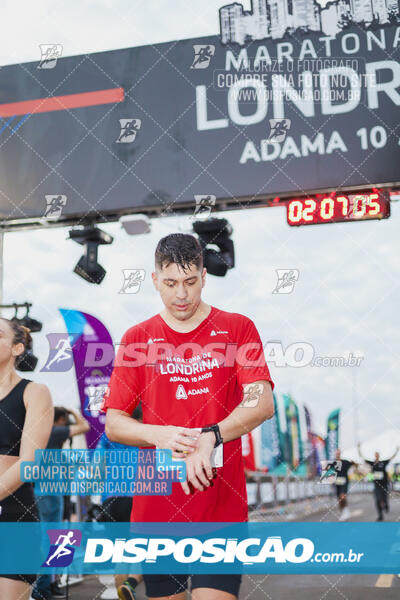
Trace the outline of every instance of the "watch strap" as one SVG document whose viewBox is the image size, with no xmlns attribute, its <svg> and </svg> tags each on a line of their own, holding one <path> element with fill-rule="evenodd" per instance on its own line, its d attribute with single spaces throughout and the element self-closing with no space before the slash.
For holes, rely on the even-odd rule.
<svg viewBox="0 0 400 600">
<path fill-rule="evenodd" d="M 208 426 L 202 428 L 201 433 L 211 432 L 211 430 L 214 434 L 216 439 L 214 448 L 215 447 L 219 446 L 223 441 L 220 431 L 219 425 L 217 424 L 216 424 Z"/>
</svg>

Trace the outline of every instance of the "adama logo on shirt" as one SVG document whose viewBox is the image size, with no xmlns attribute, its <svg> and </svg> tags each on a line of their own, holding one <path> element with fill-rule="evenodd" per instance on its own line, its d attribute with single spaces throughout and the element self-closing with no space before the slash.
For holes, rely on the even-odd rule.
<svg viewBox="0 0 400 600">
<path fill-rule="evenodd" d="M 148 339 L 147 344 L 152 344 L 156 342 L 163 341 L 165 341 L 164 338 L 149 338 L 149 341 Z"/>
<path fill-rule="evenodd" d="M 196 395 L 205 393 L 209 393 L 209 388 L 207 387 L 190 389 L 187 393 L 183 385 L 181 384 L 180 384 L 177 389 L 176 394 L 176 399 L 187 399 L 189 395 Z"/>
<path fill-rule="evenodd" d="M 187 399 L 187 395 L 184 386 L 180 384 L 177 389 L 176 394 L 176 399 Z"/>
<path fill-rule="evenodd" d="M 213 336 L 220 334 L 228 334 L 228 331 L 218 331 L 212 330 L 210 335 Z"/>
</svg>

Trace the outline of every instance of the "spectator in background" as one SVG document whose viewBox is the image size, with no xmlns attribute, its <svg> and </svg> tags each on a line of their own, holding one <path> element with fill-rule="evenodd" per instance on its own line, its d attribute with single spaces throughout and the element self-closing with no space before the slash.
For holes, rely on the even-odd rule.
<svg viewBox="0 0 400 600">
<path fill-rule="evenodd" d="M 96 521 L 107 522 L 130 522 L 130 517 L 132 506 L 132 496 L 108 496 L 104 494 L 102 497 L 102 505 L 96 517 Z M 119 599 L 130 600 L 136 598 L 136 586 L 141 582 L 143 578 L 141 574 L 126 575 L 120 574 L 115 574 L 115 585 L 118 590 Z M 104 432 L 95 448 L 102 450 L 117 450 L 121 451 L 126 450 L 132 451 L 132 446 L 110 441 Z M 140 422 L 143 420 L 143 415 L 141 405 L 139 405 L 130 416 Z M 103 597 L 107 597 L 107 589 Z"/>
<path fill-rule="evenodd" d="M 395 457 L 400 448 L 398 445 L 394 453 L 390 458 L 383 460 L 380 459 L 380 452 L 375 452 L 375 460 L 367 460 L 361 452 L 361 445 L 359 442 L 357 446 L 360 457 L 370 466 L 374 484 L 374 495 L 378 516 L 377 521 L 383 521 L 383 510 L 389 513 L 389 504 L 388 500 L 389 490 L 389 479 L 387 471 L 387 466 Z"/>
<path fill-rule="evenodd" d="M 56 406 L 54 410 L 54 422 L 48 443 L 46 449 L 61 449 L 64 443 L 67 439 L 87 432 L 90 428 L 89 424 L 86 420 L 78 411 Z M 62 520 L 64 511 L 64 497 L 61 495 L 54 495 L 46 496 L 36 495 L 36 500 L 39 513 L 40 521 L 47 522 L 59 522 Z M 49 600 L 52 598 L 61 598 L 66 597 L 64 593 L 59 587 L 56 581 L 52 581 L 52 575 L 45 574 L 39 576 L 34 585 L 32 592 L 32 598 L 35 600 Z M 75 421 L 73 424 L 70 420 L 70 414 Z"/>
<path fill-rule="evenodd" d="M 351 515 L 348 505 L 347 498 L 349 482 L 349 477 L 348 472 L 353 466 L 357 467 L 358 463 L 341 458 L 341 452 L 339 448 L 336 448 L 335 459 L 332 466 L 336 474 L 335 482 L 334 484 L 340 513 L 339 520 L 341 521 L 349 519 Z"/>
</svg>

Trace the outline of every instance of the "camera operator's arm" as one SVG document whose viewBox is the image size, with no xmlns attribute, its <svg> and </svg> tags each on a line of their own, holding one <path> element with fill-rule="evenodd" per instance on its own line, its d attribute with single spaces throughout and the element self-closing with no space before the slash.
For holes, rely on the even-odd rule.
<svg viewBox="0 0 400 600">
<path fill-rule="evenodd" d="M 79 412 L 73 409 L 68 409 L 68 413 L 72 415 L 77 423 L 69 425 L 70 433 L 70 437 L 85 433 L 90 430 L 90 426 L 88 422 Z"/>
</svg>

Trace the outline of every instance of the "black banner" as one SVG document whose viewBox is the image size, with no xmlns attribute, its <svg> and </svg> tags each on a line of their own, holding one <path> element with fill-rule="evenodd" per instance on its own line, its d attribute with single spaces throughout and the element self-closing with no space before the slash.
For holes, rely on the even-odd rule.
<svg viewBox="0 0 400 600">
<path fill-rule="evenodd" d="M 186 203 L 195 203 L 194 196 L 204 194 L 233 199 L 287 194 L 304 196 L 308 191 L 385 184 L 399 181 L 399 137 L 400 74 L 399 55 L 400 30 L 395 12 L 375 15 L 369 24 L 342 17 L 332 25 L 333 13 L 314 12 L 314 21 L 301 25 L 301 14 L 293 12 L 292 20 L 279 32 L 271 12 L 275 2 L 268 1 L 266 14 L 232 13 L 232 5 L 221 9 L 221 35 L 203 38 L 50 60 L 52 56 L 30 63 L 3 67 L 0 71 L 0 217 L 7 219 L 57 215 L 57 207 L 62 216 L 98 216 L 123 210 L 156 207 L 171 211 Z M 348 4 L 339 0 L 325 10 L 338 9 Z"/>
</svg>

